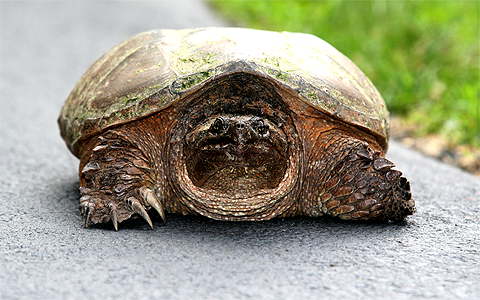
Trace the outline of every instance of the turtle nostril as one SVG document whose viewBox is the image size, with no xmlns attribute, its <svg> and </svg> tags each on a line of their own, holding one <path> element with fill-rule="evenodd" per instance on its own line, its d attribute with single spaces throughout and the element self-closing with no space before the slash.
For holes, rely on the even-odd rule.
<svg viewBox="0 0 480 300">
<path fill-rule="evenodd" d="M 264 125 L 257 127 L 257 132 L 262 135 L 264 135 L 268 133 L 268 127 Z"/>
<path fill-rule="evenodd" d="M 225 131 L 226 127 L 226 122 L 221 118 L 217 118 L 210 127 L 209 130 L 214 134 L 219 134 Z"/>
<path fill-rule="evenodd" d="M 256 131 L 258 134 L 262 135 L 262 136 L 267 134 L 268 132 L 268 128 L 263 121 L 264 120 L 257 120 L 253 122 L 252 126 Z"/>
<path fill-rule="evenodd" d="M 237 123 L 236 126 L 237 129 L 244 129 L 245 128 L 245 124 L 243 123 Z"/>
</svg>

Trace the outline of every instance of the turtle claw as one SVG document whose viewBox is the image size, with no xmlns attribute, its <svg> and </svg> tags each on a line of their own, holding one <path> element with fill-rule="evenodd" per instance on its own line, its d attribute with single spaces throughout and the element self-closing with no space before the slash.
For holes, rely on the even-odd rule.
<svg viewBox="0 0 480 300">
<path fill-rule="evenodd" d="M 80 207 L 81 213 L 84 217 L 84 227 L 87 228 L 89 227 L 91 220 L 92 213 L 94 209 L 94 204 L 88 201 L 87 201 L 80 203 Z"/>
<path fill-rule="evenodd" d="M 166 222 L 165 212 L 162 204 L 159 200 L 155 194 L 151 189 L 144 187 L 140 188 L 140 193 L 144 201 L 147 203 L 156 210 L 159 215 L 164 223 Z"/>
<path fill-rule="evenodd" d="M 118 215 L 117 210 L 114 204 L 112 203 L 110 203 L 110 214 L 112 223 L 115 230 L 116 231 L 118 231 Z"/>
<path fill-rule="evenodd" d="M 85 217 L 84 222 L 84 227 L 87 228 L 88 228 L 90 224 L 91 210 L 88 210 L 88 211 Z"/>
<path fill-rule="evenodd" d="M 140 201 L 133 197 L 131 197 L 127 199 L 127 200 L 131 207 L 134 211 L 145 219 L 145 220 L 149 225 L 152 230 L 153 228 L 153 224 L 145 208 L 140 202 Z"/>
<path fill-rule="evenodd" d="M 116 215 L 117 214 L 113 215 L 112 216 L 112 220 L 113 226 L 115 231 L 118 231 L 119 230 L 118 225 L 118 223 Z"/>
</svg>

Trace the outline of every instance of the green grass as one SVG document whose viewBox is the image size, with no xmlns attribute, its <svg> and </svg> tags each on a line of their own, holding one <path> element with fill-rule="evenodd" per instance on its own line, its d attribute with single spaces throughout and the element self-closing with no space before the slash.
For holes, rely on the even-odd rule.
<svg viewBox="0 0 480 300">
<path fill-rule="evenodd" d="M 307 1 L 294 0 L 274 1 L 209 0 L 213 6 L 236 25 L 263 29 L 292 31 L 312 33 L 327 41 L 354 61 L 374 83 L 384 97 L 391 112 L 417 125 L 419 135 L 434 133 L 443 135 L 453 144 L 469 144 L 480 148 L 480 97 L 479 82 L 480 64 L 479 60 L 480 36 L 480 1 L 403 1 L 399 0 L 385 1 Z"/>
</svg>

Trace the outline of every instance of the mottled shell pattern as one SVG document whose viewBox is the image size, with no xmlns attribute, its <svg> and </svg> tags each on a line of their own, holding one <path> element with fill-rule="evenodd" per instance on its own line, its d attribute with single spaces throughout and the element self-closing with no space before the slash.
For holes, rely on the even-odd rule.
<svg viewBox="0 0 480 300">
<path fill-rule="evenodd" d="M 114 47 L 92 65 L 82 77 L 66 100 L 58 119 L 62 136 L 72 153 L 79 156 L 79 147 L 86 138 L 96 135 L 110 127 L 132 121 L 159 111 L 218 77 L 231 73 L 246 72 L 272 79 L 297 93 L 300 99 L 318 109 L 346 122 L 368 130 L 376 135 L 386 143 L 388 139 L 388 112 L 382 97 L 366 76 L 346 57 L 325 41 L 313 35 L 300 33 L 276 32 L 238 28 L 200 28 L 177 30 L 157 30 L 141 33 Z"/>
</svg>

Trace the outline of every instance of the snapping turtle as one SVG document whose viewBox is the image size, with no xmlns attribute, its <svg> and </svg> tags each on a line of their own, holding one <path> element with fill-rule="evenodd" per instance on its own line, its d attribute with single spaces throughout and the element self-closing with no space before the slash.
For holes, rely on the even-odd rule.
<svg viewBox="0 0 480 300">
<path fill-rule="evenodd" d="M 220 220 L 266 220 L 276 217 L 329 215 L 348 220 L 398 221 L 413 213 L 415 204 L 411 196 L 409 183 L 385 156 L 388 139 L 388 114 L 383 99 L 367 77 L 347 58 L 326 42 L 310 34 L 265 31 L 237 28 L 202 28 L 178 30 L 157 30 L 139 34 L 113 48 L 91 66 L 76 85 L 63 107 L 58 121 L 62 136 L 72 153 L 80 159 L 80 209 L 86 224 L 111 222 L 117 231 L 119 223 L 133 216 L 141 216 L 153 227 L 149 214 L 154 210 L 165 220 L 165 213 L 197 214 Z"/>
</svg>

